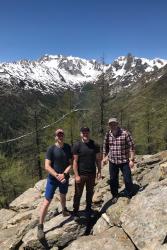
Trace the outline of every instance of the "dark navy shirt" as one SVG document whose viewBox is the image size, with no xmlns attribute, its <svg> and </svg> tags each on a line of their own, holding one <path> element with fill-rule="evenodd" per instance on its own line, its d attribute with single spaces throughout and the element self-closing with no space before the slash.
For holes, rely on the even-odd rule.
<svg viewBox="0 0 167 250">
<path fill-rule="evenodd" d="M 55 145 L 50 146 L 46 154 L 46 159 L 50 160 L 51 162 L 51 167 L 58 173 L 63 173 L 66 168 L 70 165 L 70 160 L 72 157 L 71 148 L 69 144 L 64 143 L 63 147 L 58 147 Z M 51 179 L 55 179 L 50 173 L 48 177 Z"/>
</svg>

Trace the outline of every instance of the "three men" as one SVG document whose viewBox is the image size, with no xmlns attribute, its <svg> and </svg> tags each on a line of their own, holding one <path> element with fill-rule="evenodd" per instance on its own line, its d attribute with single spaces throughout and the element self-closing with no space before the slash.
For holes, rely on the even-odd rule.
<svg viewBox="0 0 167 250">
<path fill-rule="evenodd" d="M 88 127 L 82 127 L 80 130 L 80 134 L 81 140 L 75 143 L 73 147 L 73 167 L 75 178 L 75 191 L 73 203 L 73 209 L 74 219 L 78 219 L 79 215 L 78 213 L 80 204 L 80 200 L 83 192 L 84 186 L 86 186 L 86 215 L 90 218 L 92 211 L 92 199 L 94 190 L 96 174 L 96 166 L 97 168 L 97 178 L 101 179 L 101 165 L 100 148 L 94 141 L 90 139 L 90 131 Z M 118 197 L 118 188 L 119 184 L 118 179 L 119 173 L 119 169 L 122 171 L 126 188 L 127 196 L 131 198 L 133 191 L 133 186 L 130 168 L 134 166 L 134 145 L 133 140 L 129 132 L 119 127 L 118 122 L 116 118 L 110 118 L 108 123 L 109 123 L 110 130 L 105 135 L 103 147 L 103 158 L 102 162 L 103 166 L 109 159 L 110 182 L 110 186 L 113 197 L 113 201 L 116 202 Z M 41 208 L 40 219 L 38 227 L 38 238 L 40 239 L 44 238 L 43 225 L 47 210 L 54 195 L 56 188 L 59 187 L 60 195 L 60 200 L 62 207 L 62 212 L 63 216 L 69 216 L 70 214 L 66 207 L 66 194 L 68 190 L 68 181 L 71 164 L 72 155 L 70 146 L 64 142 L 64 131 L 58 128 L 55 132 L 55 144 L 48 149 L 45 162 L 45 170 L 49 173 L 46 186 L 45 199 Z"/>
<path fill-rule="evenodd" d="M 108 122 L 110 128 L 109 132 L 107 132 L 104 139 L 103 150 L 103 164 L 105 164 L 107 159 L 109 160 L 110 183 L 110 186 L 111 192 L 113 196 L 113 202 L 116 202 L 118 197 L 118 190 L 119 184 L 118 179 L 119 173 L 119 169 L 121 170 L 123 175 L 125 184 L 126 192 L 126 196 L 130 198 L 132 197 L 133 191 L 133 186 L 131 174 L 131 169 L 134 165 L 134 145 L 133 140 L 129 132 L 119 127 L 119 126 L 118 122 L 116 118 L 110 118 Z"/>
<path fill-rule="evenodd" d="M 98 179 L 101 178 L 101 170 L 100 153 L 100 149 L 98 145 L 92 140 L 90 138 L 90 131 L 88 127 L 82 127 L 80 130 L 80 134 L 81 140 L 75 143 L 73 147 L 73 168 L 75 176 L 75 190 L 73 208 L 74 218 L 77 219 L 79 215 L 78 214 L 79 207 L 80 205 L 80 201 L 83 191 L 85 184 L 86 186 L 86 214 L 87 216 L 91 216 L 91 212 L 92 212 L 91 208 L 95 182 L 96 174 L 96 167 L 98 168 L 97 177 Z"/>
</svg>

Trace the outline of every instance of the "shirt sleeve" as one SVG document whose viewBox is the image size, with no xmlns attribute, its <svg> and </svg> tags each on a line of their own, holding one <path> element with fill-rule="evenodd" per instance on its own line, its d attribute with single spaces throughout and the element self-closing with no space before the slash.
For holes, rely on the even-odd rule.
<svg viewBox="0 0 167 250">
<path fill-rule="evenodd" d="M 134 151 L 135 149 L 134 142 L 132 137 L 130 133 L 128 131 L 126 134 L 126 140 L 128 144 L 131 151 Z"/>
<path fill-rule="evenodd" d="M 104 138 L 103 147 L 103 154 L 107 155 L 109 152 L 109 133 L 107 132 Z"/>
<path fill-rule="evenodd" d="M 52 161 L 53 155 L 53 147 L 51 147 L 53 146 L 49 147 L 46 153 L 46 155 L 45 159 L 47 159 L 51 161 Z"/>
<path fill-rule="evenodd" d="M 79 143 L 75 143 L 73 146 L 72 151 L 73 155 L 79 155 Z"/>
</svg>

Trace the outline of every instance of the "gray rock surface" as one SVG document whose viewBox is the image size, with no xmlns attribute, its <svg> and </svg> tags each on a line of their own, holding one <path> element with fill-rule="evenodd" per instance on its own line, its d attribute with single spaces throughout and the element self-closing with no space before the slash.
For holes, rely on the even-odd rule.
<svg viewBox="0 0 167 250">
<path fill-rule="evenodd" d="M 118 202 L 112 205 L 112 197 L 109 186 L 109 175 L 108 166 L 105 166 L 102 170 L 103 179 L 96 182 L 95 190 L 93 198 L 93 208 L 100 214 L 91 221 L 84 220 L 77 223 L 70 217 L 62 217 L 61 210 L 59 192 L 56 192 L 48 210 L 44 226 L 46 240 L 40 243 L 37 237 L 37 227 L 41 205 L 43 201 L 45 188 L 46 180 L 39 181 L 34 187 L 29 189 L 11 203 L 9 209 L 0 209 L 0 250 L 20 250 L 51 249 L 55 250 L 62 249 L 84 250 L 89 249 L 124 250 L 167 250 L 167 156 L 167 150 L 154 155 L 137 156 L 135 166 L 132 172 L 135 185 L 140 189 L 130 201 L 125 197 L 119 197 Z M 67 206 L 71 211 L 73 207 L 74 185 L 74 179 L 71 177 L 70 182 L 69 191 L 67 195 Z M 82 211 L 85 207 L 85 197 L 86 193 L 84 189 L 80 207 Z M 119 183 L 121 192 L 124 188 L 123 178 L 120 173 Z M 86 235 L 90 233 L 94 235 Z"/>
<path fill-rule="evenodd" d="M 93 235 L 96 235 L 101 233 L 105 231 L 111 227 L 110 223 L 109 225 L 109 220 L 107 220 L 106 215 L 107 214 L 103 214 L 98 220 L 93 228 Z"/>
<path fill-rule="evenodd" d="M 9 209 L 12 209 L 16 211 L 23 209 L 32 209 L 36 208 L 40 201 L 41 196 L 41 192 L 39 191 L 35 188 L 30 188 L 21 195 L 14 200 L 14 201 L 10 203 L 9 207 L 11 208 Z"/>
<path fill-rule="evenodd" d="M 167 179 L 156 183 L 151 183 L 144 191 L 137 195 L 132 199 L 130 203 L 121 216 L 122 227 L 136 245 L 138 249 L 142 249 L 146 250 L 157 249 L 162 246 L 167 234 Z"/>
<path fill-rule="evenodd" d="M 83 235 L 85 232 L 85 226 L 81 226 L 77 223 L 71 218 L 69 217 L 65 217 L 65 219 L 62 215 L 58 215 L 50 220 L 50 221 L 46 222 L 45 225 L 44 229 L 46 241 L 48 246 L 50 247 L 54 246 L 55 247 L 62 247 L 66 245 L 69 242 L 76 239 L 79 236 Z M 28 249 L 45 249 L 45 246 L 38 240 L 37 235 L 37 228 L 35 228 L 31 230 L 22 238 L 23 244 L 23 248 Z"/>
<path fill-rule="evenodd" d="M 104 232 L 95 236 L 84 236 L 78 239 L 71 244 L 66 248 L 64 249 L 69 250 L 75 250 L 73 249 L 82 250 L 95 250 L 99 249 L 108 250 L 117 250 L 115 249 L 124 250 L 135 250 L 135 248 L 134 246 L 122 229 L 117 227 L 113 227 Z"/>
<path fill-rule="evenodd" d="M 15 217 L 16 212 L 13 211 L 8 209 L 0 209 L 0 229 L 5 225 L 3 224 L 7 224 L 5 223 L 10 220 L 14 215 Z"/>
</svg>

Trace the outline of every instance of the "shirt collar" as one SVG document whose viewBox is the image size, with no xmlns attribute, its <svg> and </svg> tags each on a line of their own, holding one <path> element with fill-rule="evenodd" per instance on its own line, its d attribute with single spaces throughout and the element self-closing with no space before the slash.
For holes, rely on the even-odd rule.
<svg viewBox="0 0 167 250">
<path fill-rule="evenodd" d="M 122 130 L 119 126 L 117 132 L 116 137 L 120 136 L 122 134 Z M 110 132 L 111 136 L 115 137 L 112 132 L 110 129 Z"/>
</svg>

